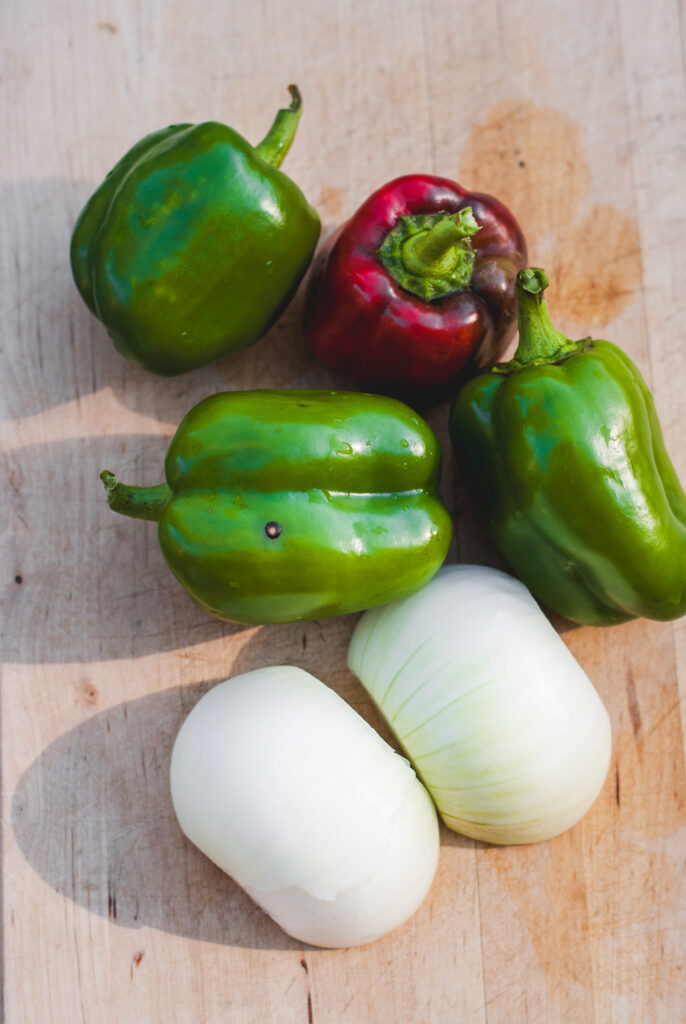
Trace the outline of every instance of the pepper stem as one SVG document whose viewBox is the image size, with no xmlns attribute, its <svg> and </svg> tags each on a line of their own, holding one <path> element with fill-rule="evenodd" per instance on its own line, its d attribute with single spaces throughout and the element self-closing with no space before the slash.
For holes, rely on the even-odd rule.
<svg viewBox="0 0 686 1024">
<path fill-rule="evenodd" d="M 552 324 L 543 294 L 549 283 L 547 275 L 542 268 L 529 268 L 520 271 L 517 276 L 516 287 L 518 310 L 519 343 L 513 362 L 523 365 L 544 360 L 550 360 L 575 344 L 557 330 Z"/>
<path fill-rule="evenodd" d="M 258 153 L 265 161 L 278 168 L 283 161 L 293 141 L 302 111 L 302 98 L 296 85 L 292 84 L 287 87 L 293 99 L 289 107 L 280 109 L 277 113 L 273 123 L 267 134 L 255 148 Z"/>
<path fill-rule="evenodd" d="M 408 272 L 420 276 L 439 276 L 453 270 L 458 260 L 458 254 L 455 248 L 462 240 L 475 234 L 480 229 L 469 206 L 453 214 L 448 214 L 437 220 L 429 230 L 420 232 L 409 237 L 402 246 L 402 260 Z"/>
<path fill-rule="evenodd" d="M 127 516 L 152 521 L 159 521 L 163 511 L 172 496 L 172 491 L 166 483 L 151 487 L 141 487 L 125 485 L 119 482 L 114 474 L 106 470 L 99 475 L 105 487 L 109 507 L 114 511 Z"/>
</svg>

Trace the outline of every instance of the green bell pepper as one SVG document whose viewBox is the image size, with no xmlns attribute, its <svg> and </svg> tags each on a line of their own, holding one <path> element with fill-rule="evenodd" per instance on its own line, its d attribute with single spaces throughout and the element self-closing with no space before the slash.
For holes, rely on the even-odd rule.
<svg viewBox="0 0 686 1024">
<path fill-rule="evenodd" d="M 182 421 L 166 455 L 166 484 L 148 488 L 124 486 L 107 470 L 102 475 L 111 509 L 124 514 L 159 521 L 159 544 L 170 569 L 200 607 L 221 619 L 245 623 L 283 623 L 361 610 L 413 593 L 429 581 L 443 562 L 451 539 L 451 520 L 437 493 L 442 449 L 431 429 L 415 412 L 396 400 L 371 395 L 333 392 L 262 391 L 224 392 L 201 401 Z"/>
<path fill-rule="evenodd" d="M 552 326 L 542 294 L 549 280 L 540 268 L 520 272 L 517 282 L 520 341 L 514 359 L 481 372 L 460 391 L 451 413 L 450 430 L 454 453 L 476 508 L 505 558 L 538 599 L 575 622 L 598 625 L 617 623 L 639 616 L 668 621 L 686 613 L 686 496 L 665 449 L 652 398 L 635 364 L 616 345 L 600 340 L 569 341 Z"/>
<path fill-rule="evenodd" d="M 213 122 L 173 125 L 145 137 L 121 159 L 87 203 L 76 224 L 71 243 L 71 263 L 76 286 L 90 310 L 103 322 L 119 351 L 156 374 L 173 375 L 195 369 L 226 354 L 252 345 L 264 335 L 291 299 L 310 262 L 320 233 L 320 219 L 293 181 L 277 169 L 293 141 L 302 107 L 297 87 L 291 85 L 292 105 L 279 111 L 267 137 L 254 148 L 230 127 Z"/>
</svg>

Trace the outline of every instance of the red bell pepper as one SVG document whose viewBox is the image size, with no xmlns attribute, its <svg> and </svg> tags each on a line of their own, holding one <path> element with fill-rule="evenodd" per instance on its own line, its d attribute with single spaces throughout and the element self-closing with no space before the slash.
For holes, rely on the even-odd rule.
<svg viewBox="0 0 686 1024">
<path fill-rule="evenodd" d="M 314 266 L 305 307 L 305 335 L 314 354 L 328 365 L 348 372 L 361 389 L 395 394 L 414 404 L 425 404 L 446 397 L 459 373 L 468 364 L 495 361 L 516 327 L 515 279 L 518 271 L 527 265 L 526 243 L 517 222 L 507 208 L 494 197 L 469 192 L 450 180 L 426 175 L 410 175 L 396 179 L 377 190 L 331 239 Z"/>
</svg>

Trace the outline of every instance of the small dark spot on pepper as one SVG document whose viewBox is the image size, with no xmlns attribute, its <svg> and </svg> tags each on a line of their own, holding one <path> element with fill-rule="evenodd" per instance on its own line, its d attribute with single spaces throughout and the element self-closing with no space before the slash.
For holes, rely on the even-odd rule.
<svg viewBox="0 0 686 1024">
<path fill-rule="evenodd" d="M 15 574 L 14 580 L 16 584 L 22 584 L 23 580 L 23 578 L 21 574 L 17 574 L 16 576 Z"/>
<path fill-rule="evenodd" d="M 271 539 L 275 539 L 279 537 L 282 531 L 281 525 L 273 521 L 267 523 L 264 528 L 264 531 L 267 537 Z"/>
</svg>

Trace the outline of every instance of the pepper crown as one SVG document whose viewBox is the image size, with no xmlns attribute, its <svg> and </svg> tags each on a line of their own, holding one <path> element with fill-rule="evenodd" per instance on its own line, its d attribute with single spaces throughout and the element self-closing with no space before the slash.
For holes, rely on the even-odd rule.
<svg viewBox="0 0 686 1024">
<path fill-rule="evenodd" d="M 277 113 L 273 123 L 267 134 L 255 148 L 258 153 L 265 161 L 278 168 L 283 161 L 294 139 L 300 117 L 302 113 L 302 98 L 297 86 L 293 84 L 287 86 L 293 100 L 288 108 L 281 108 Z"/>
<path fill-rule="evenodd" d="M 469 238 L 481 229 L 468 206 L 454 213 L 436 213 L 401 217 L 388 234 L 378 252 L 379 258 L 388 272 L 403 289 L 428 302 L 464 289 L 470 284 L 475 257 Z"/>
<path fill-rule="evenodd" d="M 104 484 L 109 506 L 114 511 L 127 516 L 152 521 L 159 521 L 165 508 L 172 496 L 172 491 L 166 483 L 150 487 L 142 487 L 126 485 L 119 482 L 114 474 L 106 470 L 99 475 Z"/>
</svg>

